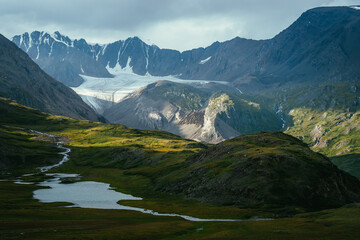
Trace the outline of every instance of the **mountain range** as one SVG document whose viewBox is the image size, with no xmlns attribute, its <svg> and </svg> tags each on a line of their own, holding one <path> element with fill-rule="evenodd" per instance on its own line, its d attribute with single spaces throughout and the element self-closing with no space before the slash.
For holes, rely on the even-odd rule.
<svg viewBox="0 0 360 240">
<path fill-rule="evenodd" d="M 57 32 L 53 34 L 36 31 L 15 36 L 11 39 L 43 68 L 51 75 L 69 86 L 77 86 L 82 83 L 77 74 L 82 74 L 97 77 L 109 77 L 106 68 L 125 67 L 128 62 L 134 73 L 141 75 L 149 74 L 155 76 L 162 76 L 173 75 L 183 79 L 192 79 L 215 80 L 232 82 L 237 86 L 247 86 L 248 91 L 255 91 L 262 87 L 282 84 L 290 82 L 315 81 L 319 82 L 331 80 L 335 81 L 358 80 L 359 72 L 359 47 L 357 43 L 360 36 L 359 27 L 359 21 L 360 11 L 355 8 L 347 7 L 323 7 L 309 10 L 304 13 L 289 27 L 271 39 L 265 40 L 251 40 L 238 37 L 225 42 L 215 42 L 211 46 L 182 52 L 166 49 L 161 49 L 154 45 L 148 45 L 136 37 L 126 39 L 103 45 L 95 44 L 88 44 L 84 39 L 74 40 Z M 54 64 L 65 68 L 50 68 Z"/>
<path fill-rule="evenodd" d="M 262 130 L 286 130 L 322 151 L 326 152 L 332 141 L 326 140 L 327 144 L 319 144 L 333 128 L 327 127 L 316 118 L 306 118 L 306 114 L 292 115 L 306 109 L 312 115 L 334 116 L 320 120 L 332 121 L 338 115 L 334 112 L 354 114 L 359 110 L 358 94 L 360 75 L 360 48 L 357 44 L 360 40 L 360 12 L 357 7 L 322 7 L 307 10 L 290 26 L 271 39 L 257 40 L 238 38 L 223 42 L 216 42 L 208 47 L 181 52 L 146 44 L 137 37 L 130 38 L 103 45 L 87 43 L 84 39 L 74 40 L 57 32 L 53 34 L 36 31 L 15 36 L 11 39 L 49 74 L 78 92 L 87 103 L 111 122 L 124 124 L 137 128 L 167 130 L 185 137 L 211 142 L 217 142 L 240 134 L 256 132 Z M 140 77 L 147 80 L 133 86 L 141 87 L 158 80 L 188 80 L 218 81 L 226 83 L 222 85 L 213 83 L 204 84 L 200 87 L 193 84 L 189 87 L 185 87 L 181 84 L 173 84 L 171 92 L 182 93 L 176 98 L 169 92 L 163 91 L 163 83 L 154 84 L 134 92 L 136 89 L 127 90 L 123 93 L 125 86 L 130 85 Z M 214 99 L 224 95 L 228 102 L 252 102 L 249 104 L 220 105 L 211 117 L 207 117 Z M 96 91 L 88 86 L 91 80 L 107 87 Z M 199 98 L 196 107 L 186 108 L 179 100 L 185 101 L 185 105 L 192 104 L 194 94 Z M 313 137 L 318 125 L 322 127 L 318 137 Z M 124 84 L 112 84 L 115 82 L 123 82 Z M 304 123 L 312 127 L 304 127 Z M 343 152 L 343 148 L 335 154 Z M 206 133 L 205 129 L 211 129 Z"/>
</svg>

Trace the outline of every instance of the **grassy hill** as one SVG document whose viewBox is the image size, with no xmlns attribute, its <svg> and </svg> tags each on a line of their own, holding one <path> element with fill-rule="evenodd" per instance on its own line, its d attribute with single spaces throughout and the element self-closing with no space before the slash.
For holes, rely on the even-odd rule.
<svg viewBox="0 0 360 240">
<path fill-rule="evenodd" d="M 159 188 L 174 193 L 181 193 L 189 197 L 205 202 L 226 205 L 234 205 L 247 208 L 261 208 L 272 209 L 285 208 L 284 211 L 314 210 L 335 207 L 360 200 L 360 182 L 354 177 L 337 169 L 328 158 L 309 149 L 307 145 L 295 138 L 279 132 L 263 133 L 242 136 L 225 141 L 191 156 L 176 170 L 172 172 L 161 180 Z"/>
</svg>

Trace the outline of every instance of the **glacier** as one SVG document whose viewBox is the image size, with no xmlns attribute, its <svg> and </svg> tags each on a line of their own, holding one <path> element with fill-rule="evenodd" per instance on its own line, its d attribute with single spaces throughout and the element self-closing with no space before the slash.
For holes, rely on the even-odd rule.
<svg viewBox="0 0 360 240">
<path fill-rule="evenodd" d="M 126 66 L 122 69 L 118 62 L 114 68 L 106 67 L 109 72 L 113 75 L 113 78 L 101 78 L 88 76 L 80 74 L 78 75 L 84 79 L 84 81 L 80 86 L 72 88 L 87 104 L 100 114 L 104 111 L 103 106 L 109 106 L 109 104 L 104 105 L 103 100 L 113 104 L 120 101 L 129 94 L 137 90 L 142 87 L 160 80 L 166 80 L 178 83 L 191 84 L 204 84 L 212 82 L 223 84 L 228 84 L 228 82 L 221 81 L 201 80 L 188 80 L 180 79 L 176 76 L 153 76 L 148 73 L 144 76 L 140 75 L 134 73 L 130 65 L 131 59 L 129 56 Z"/>
</svg>

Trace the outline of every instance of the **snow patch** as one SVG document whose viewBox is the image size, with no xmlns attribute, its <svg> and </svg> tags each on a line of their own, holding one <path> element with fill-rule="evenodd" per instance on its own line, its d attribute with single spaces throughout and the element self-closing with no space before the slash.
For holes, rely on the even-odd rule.
<svg viewBox="0 0 360 240">
<path fill-rule="evenodd" d="M 131 66 L 130 65 L 131 61 L 131 57 L 128 57 L 127 63 L 125 67 L 123 69 L 120 65 L 118 61 L 114 67 L 115 68 L 110 68 L 109 66 L 109 62 L 108 65 L 107 64 L 106 68 L 110 74 L 117 75 L 122 73 L 133 74 L 135 74 L 134 73 Z"/>
<path fill-rule="evenodd" d="M 126 45 L 122 48 L 123 42 L 121 41 L 122 44 L 119 48 L 117 60 L 117 63 L 119 63 L 120 57 L 125 51 L 129 43 L 129 41 L 125 41 Z"/>
<path fill-rule="evenodd" d="M 149 59 L 149 48 L 147 45 L 145 50 L 146 56 L 146 71 L 148 71 Z"/>
<path fill-rule="evenodd" d="M 32 45 L 32 39 L 31 35 L 27 35 L 29 36 L 28 39 L 28 46 L 26 47 L 25 45 L 26 49 L 27 54 Z"/>
<path fill-rule="evenodd" d="M 55 41 L 53 41 L 51 45 L 51 47 L 49 53 L 49 58 L 51 55 L 53 50 L 53 46 Z"/>
<path fill-rule="evenodd" d="M 39 59 L 40 53 L 39 45 L 37 45 L 37 55 L 36 59 Z"/>
<path fill-rule="evenodd" d="M 23 35 L 20 35 L 20 40 L 19 47 L 21 47 L 23 43 Z"/>
<path fill-rule="evenodd" d="M 239 94 L 243 94 L 243 93 L 239 88 L 235 88 L 241 93 Z"/>
<path fill-rule="evenodd" d="M 43 33 L 42 31 L 39 36 L 38 42 L 37 45 L 37 55 L 36 60 L 39 59 L 40 55 L 40 49 L 39 48 L 42 41 Z"/>
<path fill-rule="evenodd" d="M 204 64 L 210 60 L 211 58 L 211 56 L 205 59 L 200 61 L 199 64 Z"/>
<path fill-rule="evenodd" d="M 100 60 L 99 59 L 99 55 L 101 55 L 99 54 L 104 55 L 105 49 L 107 48 L 107 44 L 106 44 L 102 46 L 101 47 L 96 55 L 96 61 Z"/>
<path fill-rule="evenodd" d="M 360 10 L 360 6 L 352 6 L 350 7 L 356 10 Z"/>
<path fill-rule="evenodd" d="M 102 55 L 104 55 L 107 47 L 108 45 L 107 43 L 105 46 L 104 44 L 102 51 Z"/>
<path fill-rule="evenodd" d="M 134 73 L 131 66 L 130 65 L 131 61 L 131 57 L 129 55 L 126 66 L 122 69 L 124 71 L 122 72 L 129 73 Z"/>
</svg>

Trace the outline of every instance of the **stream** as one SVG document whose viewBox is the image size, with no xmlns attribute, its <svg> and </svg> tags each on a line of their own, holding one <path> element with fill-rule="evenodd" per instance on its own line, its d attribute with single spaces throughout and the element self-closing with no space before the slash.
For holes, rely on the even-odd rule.
<svg viewBox="0 0 360 240">
<path fill-rule="evenodd" d="M 180 217 L 189 221 L 216 221 L 220 222 L 245 221 L 256 221 L 273 220 L 270 218 L 258 218 L 256 217 L 248 219 L 205 219 L 172 213 L 161 213 L 143 208 L 131 207 L 118 204 L 118 201 L 123 200 L 142 200 L 142 198 L 119 192 L 112 189 L 109 184 L 100 182 L 90 181 L 83 181 L 71 183 L 62 183 L 62 179 L 67 178 L 76 178 L 81 177 L 77 174 L 53 173 L 48 173 L 45 175 L 53 177 L 37 184 L 37 185 L 50 188 L 34 190 L 33 197 L 43 203 L 60 202 L 68 202 L 73 204 L 66 207 L 94 208 L 95 209 L 112 209 L 136 211 L 157 216 L 167 216 Z M 61 165 L 70 159 L 69 154 L 72 150 L 69 148 L 64 146 L 62 141 L 57 141 L 57 147 L 65 151 L 58 153 L 63 156 L 60 162 L 53 165 L 37 168 L 42 172 L 46 172 Z M 32 130 L 29 130 L 30 132 L 51 137 L 57 137 L 57 136 Z M 35 184 L 33 183 L 19 180 L 14 183 L 23 184 Z"/>
</svg>

